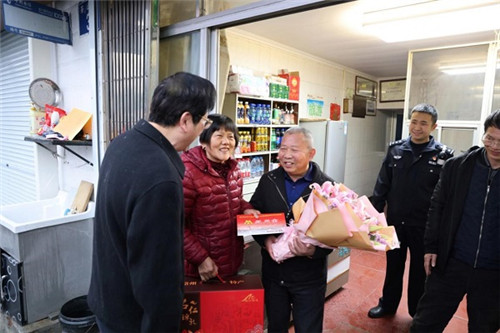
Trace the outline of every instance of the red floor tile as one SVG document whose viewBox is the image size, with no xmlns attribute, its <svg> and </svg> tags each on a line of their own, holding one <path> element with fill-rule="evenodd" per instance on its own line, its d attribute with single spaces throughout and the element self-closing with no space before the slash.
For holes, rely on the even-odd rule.
<svg viewBox="0 0 500 333">
<path fill-rule="evenodd" d="M 407 311 L 407 298 L 406 294 L 407 282 L 407 277 L 405 272 L 403 295 L 397 313 L 392 317 L 376 319 L 371 319 L 367 315 L 370 308 L 377 305 L 382 292 L 383 283 L 385 276 L 385 253 L 356 250 L 351 250 L 349 276 L 349 281 L 341 288 L 326 299 L 323 332 L 328 333 L 390 333 L 408 332 L 411 322 L 411 318 Z M 443 333 L 467 333 L 467 320 L 466 303 L 465 298 Z M 295 329 L 291 327 L 288 333 L 293 333 Z"/>
</svg>

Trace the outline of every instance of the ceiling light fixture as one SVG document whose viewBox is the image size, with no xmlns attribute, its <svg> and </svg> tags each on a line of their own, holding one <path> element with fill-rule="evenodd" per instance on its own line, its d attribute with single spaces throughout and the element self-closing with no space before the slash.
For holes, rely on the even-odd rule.
<svg viewBox="0 0 500 333">
<path fill-rule="evenodd" d="M 411 4 L 369 12 L 363 14 L 363 29 L 368 33 L 376 36 L 389 43 L 396 42 L 431 38 L 464 34 L 476 32 L 500 29 L 500 1 L 496 0 L 428 0 L 420 1 Z"/>
<path fill-rule="evenodd" d="M 440 66 L 439 69 L 442 72 L 449 75 L 459 75 L 470 74 L 485 73 L 486 71 L 486 64 L 484 63 L 471 63 L 469 64 L 462 64 L 452 65 Z M 496 69 L 500 69 L 500 65 L 497 65 Z"/>
</svg>

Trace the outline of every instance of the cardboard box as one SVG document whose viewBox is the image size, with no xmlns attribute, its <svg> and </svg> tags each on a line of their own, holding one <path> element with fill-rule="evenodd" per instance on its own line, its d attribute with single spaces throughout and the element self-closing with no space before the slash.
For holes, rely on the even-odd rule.
<svg viewBox="0 0 500 333">
<path fill-rule="evenodd" d="M 269 88 L 267 80 L 263 77 L 260 77 L 251 75 L 235 73 L 236 74 L 229 74 L 226 89 L 227 93 L 238 93 L 246 95 L 269 97 Z"/>
<path fill-rule="evenodd" d="M 185 333 L 196 332 L 211 333 L 230 332 L 235 333 L 242 332 L 263 332 L 264 318 L 264 292 L 259 275 L 241 275 L 226 279 L 224 283 L 217 281 L 204 282 L 186 277 L 181 328 L 181 332 Z"/>
<path fill-rule="evenodd" d="M 259 234 L 270 234 L 281 233 L 284 231 L 284 227 L 286 227 L 286 221 L 285 217 L 283 213 L 273 213 L 269 214 L 262 214 L 256 219 L 254 215 L 237 215 L 237 236 L 243 236 Z"/>
<path fill-rule="evenodd" d="M 61 133 L 63 135 L 68 137 L 68 140 L 73 140 L 81 130 L 83 134 L 89 138 L 87 139 L 92 139 L 92 114 L 78 109 L 74 107 L 67 116 L 61 118 L 59 123 L 55 126 L 54 131 Z"/>
</svg>

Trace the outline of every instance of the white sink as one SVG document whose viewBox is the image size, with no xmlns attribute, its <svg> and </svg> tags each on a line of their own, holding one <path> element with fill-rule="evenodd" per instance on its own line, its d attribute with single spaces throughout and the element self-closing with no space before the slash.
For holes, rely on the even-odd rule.
<svg viewBox="0 0 500 333">
<path fill-rule="evenodd" d="M 91 201 L 88 205 L 86 212 L 75 214 L 66 213 L 71 206 L 73 198 L 68 198 L 67 192 L 60 191 L 56 197 L 43 200 L 10 205 L 0 206 L 0 224 L 15 233 L 20 233 L 36 229 L 92 218 L 94 217 L 95 203 Z"/>
</svg>

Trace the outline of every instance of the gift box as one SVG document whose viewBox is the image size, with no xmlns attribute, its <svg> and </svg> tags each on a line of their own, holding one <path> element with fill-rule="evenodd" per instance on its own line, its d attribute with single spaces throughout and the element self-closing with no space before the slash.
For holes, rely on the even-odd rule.
<svg viewBox="0 0 500 333">
<path fill-rule="evenodd" d="M 270 234 L 281 233 L 284 231 L 284 227 L 286 227 L 286 221 L 285 217 L 283 213 L 273 213 L 269 214 L 260 214 L 257 218 L 253 215 L 244 215 L 246 214 L 237 215 L 237 236 L 243 236 L 261 234 Z"/>
<path fill-rule="evenodd" d="M 287 85 L 289 88 L 288 99 L 293 100 L 299 100 L 300 86 L 300 79 L 299 72 L 297 71 L 292 72 L 288 72 L 285 70 L 281 70 L 279 76 L 286 79 L 287 81 Z"/>
<path fill-rule="evenodd" d="M 256 333 L 263 332 L 264 316 L 264 292 L 259 275 L 241 275 L 227 279 L 223 282 L 210 280 L 208 283 L 186 277 L 181 325 L 181 332 L 185 333 L 194 332 L 212 333 L 229 332 L 251 332 Z"/>
</svg>

